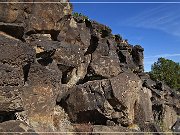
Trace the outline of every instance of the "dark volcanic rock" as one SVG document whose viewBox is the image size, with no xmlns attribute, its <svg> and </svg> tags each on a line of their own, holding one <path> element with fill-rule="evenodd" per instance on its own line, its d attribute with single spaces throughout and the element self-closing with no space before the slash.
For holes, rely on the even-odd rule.
<svg viewBox="0 0 180 135">
<path fill-rule="evenodd" d="M 180 132 L 180 119 L 179 117 L 172 127 L 172 131 L 176 132 Z"/>
<path fill-rule="evenodd" d="M 17 24 L 11 23 L 4 23 L 0 22 L 0 30 L 12 36 L 13 37 L 17 38 L 18 39 L 22 39 L 24 35 L 24 28 L 22 24 L 18 24 L 17 22 Z"/>
<path fill-rule="evenodd" d="M 14 86 L 13 88 L 9 86 L 7 87 L 0 87 L 0 113 L 4 113 L 2 114 L 10 112 L 23 111 L 24 109 L 23 101 L 22 100 L 20 94 L 21 96 L 21 92 L 19 90 L 18 92 L 18 87 L 16 87 Z"/>
<path fill-rule="evenodd" d="M 18 121 L 10 120 L 12 121 L 8 121 L 6 122 L 0 123 L 0 131 L 2 135 L 12 134 L 17 135 L 26 135 L 24 134 L 31 135 L 38 135 L 30 126 L 25 123 L 21 122 L 23 121 Z"/>
<path fill-rule="evenodd" d="M 22 23 L 22 22 L 25 18 L 25 14 L 23 12 L 23 7 L 24 7 L 28 6 L 26 4 L 24 5 L 15 3 L 9 4 L 11 3 L 2 3 L 0 7 L 0 22 L 10 23 L 19 22 L 17 23 Z M 9 0 L 5 0 L 4 2 L 10 2 Z M 18 0 L 17 0 L 13 2 L 18 2 Z"/>
<path fill-rule="evenodd" d="M 93 125 L 93 130 L 92 134 L 94 135 L 98 134 L 103 135 L 110 133 L 108 134 L 113 133 L 115 135 L 121 134 L 124 135 L 137 134 L 135 130 L 125 128 L 120 126 L 116 126 L 112 127 L 113 126 L 107 126 L 95 125 L 94 127 Z"/>
<path fill-rule="evenodd" d="M 23 70 L 19 68 L 14 68 L 10 66 L 7 64 L 0 64 L 0 85 L 1 87 L 12 86 L 12 87 L 15 86 L 13 87 L 22 86 L 24 83 L 24 79 Z"/>
<path fill-rule="evenodd" d="M 105 56 L 101 56 L 97 55 L 95 56 L 94 56 L 92 61 L 90 65 L 90 66 L 96 75 L 102 76 L 106 78 L 110 78 L 116 76 L 121 73 L 122 69 L 121 71 L 119 60 L 117 59 L 112 59 L 111 57 Z"/>
<path fill-rule="evenodd" d="M 16 39 L 11 38 L 11 37 L 4 34 L 1 34 L 0 39 L 0 52 L 1 50 L 0 57 L 0 62 L 4 64 L 8 64 L 12 66 L 16 66 L 18 67 L 23 66 L 28 63 L 32 63 L 33 62 L 35 57 L 35 53 L 34 50 L 25 43 L 23 43 L 20 41 Z"/>
<path fill-rule="evenodd" d="M 24 105 L 27 112 L 27 115 L 31 124 L 32 124 L 34 128 L 39 128 L 40 130 L 42 126 L 46 124 L 50 126 L 47 126 L 50 128 L 51 124 L 47 122 L 51 122 L 51 116 L 53 112 L 53 110 L 56 104 L 56 97 L 58 90 L 61 77 L 58 74 L 54 73 L 43 67 L 39 64 L 32 64 L 28 74 L 27 83 L 25 87 L 24 86 L 23 99 Z M 42 125 L 40 124 L 37 123 L 42 123 Z M 49 130 L 51 129 L 46 129 Z"/>
<path fill-rule="evenodd" d="M 81 51 L 85 53 L 85 52 L 89 46 L 91 41 L 89 40 L 91 40 L 90 29 L 86 27 L 87 26 L 83 23 L 81 24 L 77 24 L 73 18 L 71 18 L 70 21 L 67 22 L 66 25 L 65 24 L 62 30 L 61 30 L 57 38 L 57 40 L 61 42 L 65 42 L 67 44 L 72 45 L 72 47 L 71 45 L 72 49 L 74 44 L 79 46 L 81 49 Z"/>
<path fill-rule="evenodd" d="M 78 67 L 79 64 L 86 60 L 85 59 L 85 58 L 81 51 L 82 51 L 78 46 L 74 45 L 74 47 L 72 47 L 67 44 L 62 44 L 62 46 L 60 46 L 60 47 L 56 49 L 56 51 L 52 58 L 55 59 L 58 64 L 69 66 L 74 67 Z"/>
<path fill-rule="evenodd" d="M 143 48 L 139 45 L 137 45 L 133 47 L 132 52 L 132 56 L 134 61 L 137 66 L 139 66 L 139 71 L 142 72 L 144 71 L 144 66 L 143 68 L 144 64 L 143 61 L 144 57 L 143 53 L 144 49 L 145 48 Z"/>
<path fill-rule="evenodd" d="M 113 91 L 113 93 L 115 97 L 127 110 L 128 116 L 131 122 L 133 122 L 135 114 L 134 109 L 136 103 L 138 102 L 140 89 L 141 89 L 141 81 L 137 76 L 132 73 L 123 73 L 119 75 L 118 76 L 111 79 L 110 79 Z M 119 109 L 121 109 L 120 107 Z"/>
<path fill-rule="evenodd" d="M 139 45 L 131 45 L 119 35 L 113 35 L 109 27 L 91 20 L 81 14 L 71 15 L 72 8 L 68 0 L 52 0 L 58 3 L 34 3 L 38 0 L 25 0 L 21 1 L 31 3 L 8 3 L 10 0 L 4 0 L 5 3 L 0 4 L 0 132 L 28 132 L 31 134 L 37 134 L 34 132 L 70 132 L 74 135 L 73 131 L 82 132 L 89 132 L 89 134 L 103 134 L 102 132 L 110 133 L 119 132 L 126 134 L 137 131 L 150 132 L 159 132 L 172 130 L 177 133 L 179 126 L 178 116 L 180 113 L 180 108 L 179 95 L 174 91 L 163 83 L 158 81 L 153 81 L 148 74 L 144 73 L 143 58 L 143 53 L 144 49 Z M 41 0 L 37 2 L 48 2 L 45 0 Z M 20 2 L 17 0 L 13 2 Z"/>
<path fill-rule="evenodd" d="M 0 6 L 0 22 L 9 23 L 22 23 L 24 26 L 26 30 L 26 32 L 48 31 L 55 30 L 59 30 L 61 29 L 63 25 L 63 21 L 62 21 L 64 17 L 71 14 L 71 7 L 69 3 L 64 4 L 60 3 L 56 4 L 50 3 L 32 3 L 34 2 L 33 0 L 24 0 L 24 2 L 33 2 L 31 3 L 23 3 L 25 4 L 17 3 L 2 3 Z M 38 0 L 40 1 L 35 1 L 35 2 L 47 2 L 47 0 Z M 53 2 L 61 2 L 61 0 L 53 0 Z M 6 0 L 7 2 L 9 1 L 7 0 Z M 17 2 L 19 1 L 17 0 L 16 0 Z M 64 1 L 67 2 L 69 1 Z"/>
<path fill-rule="evenodd" d="M 103 123 L 102 119 L 106 119 L 98 110 L 100 106 L 103 107 L 103 102 L 104 104 L 103 98 L 105 101 L 105 98 L 97 93 L 96 95 L 95 92 L 91 91 L 91 84 L 84 84 L 86 85 L 82 85 L 72 88 L 70 95 L 69 94 L 67 98 L 61 100 L 62 105 L 68 113 L 72 121 L 80 123 L 87 122 L 93 122 L 98 123 L 102 122 Z M 104 122 L 104 125 L 106 121 L 106 120 Z M 99 118 L 99 119 L 96 118 L 100 117 Z M 100 118 L 101 117 L 103 118 Z"/>
<path fill-rule="evenodd" d="M 33 4 L 32 7 L 31 11 L 29 15 L 29 18 L 27 26 L 28 26 L 27 29 L 29 31 L 35 30 L 36 31 L 40 30 L 41 31 L 56 30 L 60 30 L 62 27 L 62 22 L 64 21 L 60 21 L 61 19 L 67 15 L 70 15 L 71 13 L 71 8 L 69 4 L 70 3 L 63 4 L 59 3 L 55 4 L 51 3 L 45 4 L 47 3 L 42 3 L 40 4 Z M 54 0 L 51 2 L 61 2 L 61 0 Z M 46 2 L 46 0 L 41 0 L 37 2 Z M 64 1 L 67 2 L 67 1 L 68 0 Z"/>
</svg>

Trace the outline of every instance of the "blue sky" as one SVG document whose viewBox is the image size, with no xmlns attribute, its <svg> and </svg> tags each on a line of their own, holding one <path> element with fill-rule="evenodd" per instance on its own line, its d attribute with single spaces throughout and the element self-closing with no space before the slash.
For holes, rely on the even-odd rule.
<svg viewBox="0 0 180 135">
<path fill-rule="evenodd" d="M 145 71 L 151 71 L 151 65 L 160 57 L 164 57 L 180 63 L 180 3 L 169 4 L 165 3 L 161 4 L 154 3 L 148 4 L 150 3 L 133 4 L 125 3 L 127 4 L 117 3 L 112 4 L 108 3 L 93 3 L 89 4 L 85 3 L 73 3 L 73 8 L 75 12 L 81 13 L 89 17 L 90 19 L 95 20 L 110 27 L 112 30 L 113 34 L 118 34 L 122 35 L 124 39 L 128 39 L 129 43 L 134 45 L 139 44 L 143 46 L 145 50 L 144 54 L 145 56 L 144 65 L 145 63 Z M 154 2 L 180 2 L 180 0 L 145 0 L 124 0 L 126 2 L 133 2 L 137 1 L 142 2 L 149 2 L 147 1 Z M 112 0 L 113 1 L 107 0 L 69 0 L 72 2 L 123 2 L 123 0 Z"/>
</svg>

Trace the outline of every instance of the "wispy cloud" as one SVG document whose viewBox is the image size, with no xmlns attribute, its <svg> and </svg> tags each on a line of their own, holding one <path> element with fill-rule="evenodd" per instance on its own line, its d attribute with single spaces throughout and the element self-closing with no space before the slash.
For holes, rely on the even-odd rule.
<svg viewBox="0 0 180 135">
<path fill-rule="evenodd" d="M 151 28 L 161 30 L 165 32 L 173 35 L 180 36 L 180 13 L 179 15 L 180 11 L 179 5 L 174 5 L 176 4 L 171 5 L 163 4 L 165 5 L 160 5 L 150 9 L 144 11 L 140 13 L 135 16 L 129 18 L 123 22 L 123 25 L 126 25 L 136 27 L 147 28 Z"/>
<path fill-rule="evenodd" d="M 148 56 L 145 57 L 145 59 L 149 59 L 163 57 L 165 58 L 170 57 L 176 57 L 180 56 L 180 54 L 159 54 L 161 55 Z"/>
</svg>

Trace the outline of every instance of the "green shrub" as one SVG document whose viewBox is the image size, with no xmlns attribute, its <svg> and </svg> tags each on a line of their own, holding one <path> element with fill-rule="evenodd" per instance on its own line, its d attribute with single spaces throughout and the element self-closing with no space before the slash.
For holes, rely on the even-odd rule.
<svg viewBox="0 0 180 135">
<path fill-rule="evenodd" d="M 120 34 L 116 34 L 115 37 L 116 42 L 117 41 L 121 41 L 122 40 L 122 36 Z"/>
<path fill-rule="evenodd" d="M 164 82 L 169 86 L 174 89 L 178 90 L 179 92 L 180 86 L 180 64 L 168 59 L 163 58 L 159 58 L 157 62 L 156 62 L 152 65 L 150 75 L 153 80 L 159 80 Z"/>
<path fill-rule="evenodd" d="M 82 17 L 84 21 L 85 20 L 89 20 L 88 17 L 89 16 L 86 16 L 80 13 L 74 12 L 73 15 L 75 17 Z"/>
</svg>

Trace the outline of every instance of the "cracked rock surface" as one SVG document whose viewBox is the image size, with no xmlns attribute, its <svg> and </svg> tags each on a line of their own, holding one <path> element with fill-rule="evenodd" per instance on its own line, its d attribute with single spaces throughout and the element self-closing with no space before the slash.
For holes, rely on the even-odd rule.
<svg viewBox="0 0 180 135">
<path fill-rule="evenodd" d="M 59 134 L 64 134 L 61 132 L 70 132 L 70 134 L 82 134 L 79 132 L 89 132 L 86 134 L 94 134 L 99 131 L 98 135 L 104 132 L 125 132 L 122 134 L 129 134 L 129 132 L 156 132 L 166 132 L 170 131 L 179 132 L 180 96 L 163 83 L 151 80 L 148 74 L 144 72 L 144 68 L 143 61 L 144 57 L 143 53 L 144 49 L 139 45 L 131 45 L 126 41 L 117 37 L 111 33 L 111 29 L 107 26 L 91 20 L 85 19 L 81 16 L 75 17 L 71 14 L 72 10 L 72 6 L 68 0 L 53 0 L 53 2 L 60 2 L 56 4 L 41 4 L 29 3 L 31 4 L 6 3 L 0 4 L 0 132 L 26 132 L 29 134 L 42 134 L 39 132 L 59 132 Z M 24 0 L 24 2 L 32 2 L 32 0 Z M 43 3 L 47 0 L 39 0 Z M 11 0 L 5 0 L 7 3 Z"/>
</svg>

